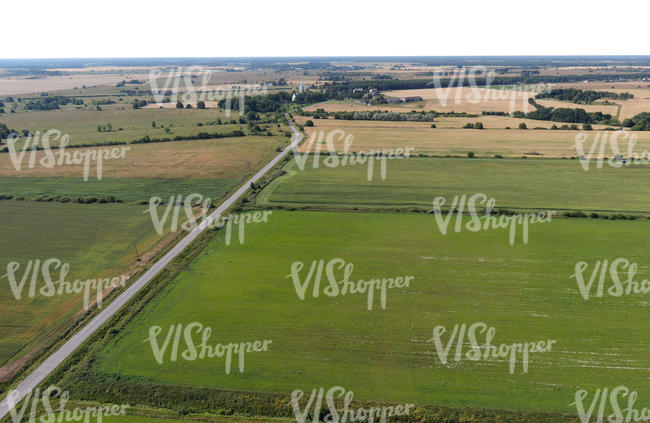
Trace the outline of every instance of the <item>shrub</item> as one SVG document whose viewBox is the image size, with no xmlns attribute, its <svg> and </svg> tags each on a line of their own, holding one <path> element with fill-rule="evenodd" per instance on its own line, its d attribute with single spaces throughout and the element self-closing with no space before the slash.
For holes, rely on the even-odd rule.
<svg viewBox="0 0 650 423">
<path fill-rule="evenodd" d="M 528 129 L 527 128 L 527 125 L 524 123 L 520 123 L 519 125 L 519 129 L 524 130 Z"/>
<path fill-rule="evenodd" d="M 473 152 L 468 152 L 467 155 L 468 158 L 473 158 L 475 157 L 475 153 Z"/>
<path fill-rule="evenodd" d="M 304 126 L 309 127 L 313 127 L 314 125 L 314 124 L 312 120 L 308 120 L 306 121 Z"/>
</svg>

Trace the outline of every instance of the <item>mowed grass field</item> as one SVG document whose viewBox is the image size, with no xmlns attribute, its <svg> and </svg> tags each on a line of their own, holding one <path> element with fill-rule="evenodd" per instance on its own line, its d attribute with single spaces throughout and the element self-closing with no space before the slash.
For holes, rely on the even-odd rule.
<svg viewBox="0 0 650 423">
<path fill-rule="evenodd" d="M 576 263 L 623 257 L 639 264 L 637 279 L 649 278 L 650 268 L 646 253 L 649 244 L 650 222 L 565 219 L 531 226 L 528 244 L 508 245 L 507 229 L 441 234 L 432 216 L 371 213 L 274 211 L 267 223 L 247 225 L 245 243 L 225 245 L 223 230 L 195 261 L 97 354 L 93 370 L 127 381 L 289 393 L 298 388 L 308 392 L 313 388 L 341 386 L 354 392 L 355 399 L 522 410 L 537 410 L 576 413 L 572 404 L 576 390 L 625 385 L 639 392 L 640 399 L 650 397 L 646 344 L 650 341 L 646 295 L 583 299 L 572 276 Z M 528 372 L 522 373 L 521 356 L 512 375 L 506 359 L 441 363 L 431 339 L 433 327 L 483 322 L 497 330 L 492 344 L 556 340 L 550 353 L 532 354 Z M 152 325 L 164 328 L 157 341 L 162 344 L 170 325 L 198 322 L 213 329 L 209 344 L 272 339 L 268 352 L 247 354 L 244 374 L 238 371 L 234 360 L 232 374 L 225 374 L 223 358 L 170 361 L 168 350 L 163 364 L 157 364 L 147 339 Z M 367 310 L 365 294 L 332 297 L 311 295 L 313 283 L 308 286 L 306 300 L 299 300 L 289 274 L 293 262 L 306 263 L 300 275 L 304 282 L 311 260 L 328 260 L 339 257 L 355 266 L 349 280 L 414 276 L 408 288 L 388 290 L 386 310 L 375 300 L 373 310 Z"/>
<path fill-rule="evenodd" d="M 100 277 L 113 277 L 122 275 L 136 258 L 136 245 L 141 255 L 161 238 L 156 234 L 150 216 L 142 213 L 143 207 L 119 204 L 87 205 L 9 201 L 1 201 L 0 206 L 0 218 L 3 228 L 0 240 L 0 275 L 5 276 L 9 262 L 21 263 L 17 275 L 19 283 L 28 261 L 55 258 L 70 264 L 70 270 L 66 280 L 72 281 Z M 82 294 L 58 295 L 48 297 L 36 294 L 33 298 L 28 296 L 30 281 L 26 283 L 19 301 L 13 294 L 7 277 L 0 278 L 0 314 L 2 318 L 0 322 L 0 367 L 32 351 L 43 340 L 70 324 L 71 319 L 82 311 Z M 37 279 L 37 290 L 43 286 L 43 278 L 40 274 Z M 58 280 L 59 271 L 52 274 L 54 280 Z"/>
<path fill-rule="evenodd" d="M 507 157 L 519 157 L 532 154 L 550 158 L 567 157 L 577 157 L 575 141 L 580 132 L 573 130 L 533 130 L 536 126 L 550 128 L 554 123 L 493 116 L 481 116 L 474 118 L 436 118 L 437 128 L 431 128 L 431 123 L 407 122 L 359 121 L 328 119 L 313 119 L 315 127 L 306 127 L 307 138 L 301 147 L 301 151 L 307 151 L 314 140 L 319 140 L 321 130 L 323 134 L 322 150 L 328 149 L 324 141 L 330 131 L 341 130 L 354 138 L 348 151 L 354 152 L 411 147 L 411 154 L 456 155 L 466 156 L 468 152 L 473 152 L 477 155 L 492 157 L 497 154 Z M 634 136 L 637 141 L 633 150 L 639 154 L 645 151 L 650 151 L 650 132 L 640 132 L 636 131 L 628 134 L 617 132 L 617 144 L 620 152 L 626 154 L 629 139 L 624 136 Z M 589 150 L 599 134 L 596 130 L 583 133 L 587 136 L 584 146 L 585 152 Z M 465 124 L 480 122 L 487 128 L 482 130 L 468 129 L 461 129 Z M 336 136 L 333 143 L 337 150 L 343 151 L 344 137 Z M 604 157 L 613 157 L 613 151 L 608 141 L 604 152 Z M 526 123 L 528 130 L 518 130 L 519 123 Z M 594 158 L 598 156 L 600 148 L 595 148 Z M 605 131 L 608 140 L 614 133 Z M 313 146 L 311 151 L 315 151 L 317 146 Z"/>
<path fill-rule="evenodd" d="M 311 157 L 302 171 L 294 159 L 285 165 L 286 175 L 280 177 L 267 186 L 257 198 L 259 204 L 361 207 L 403 207 L 416 206 L 430 209 L 436 196 L 446 196 L 448 207 L 454 196 L 482 193 L 496 200 L 496 208 L 518 209 L 569 210 L 622 212 L 650 212 L 650 188 L 646 182 L 650 176 L 650 166 L 615 168 L 606 165 L 599 169 L 592 162 L 588 171 L 584 171 L 578 160 L 496 159 L 425 158 L 394 159 L 386 161 L 386 178 L 381 180 L 380 161 L 374 160 L 372 180 L 368 182 L 368 163 L 329 168 L 324 165 L 321 157 L 318 167 L 314 169 L 314 161 Z"/>
</svg>

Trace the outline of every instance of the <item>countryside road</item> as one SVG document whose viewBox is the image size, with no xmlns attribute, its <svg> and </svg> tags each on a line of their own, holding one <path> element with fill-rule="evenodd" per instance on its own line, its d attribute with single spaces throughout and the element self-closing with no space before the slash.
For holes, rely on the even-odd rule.
<svg viewBox="0 0 650 423">
<path fill-rule="evenodd" d="M 138 292 L 178 255 L 210 225 L 198 225 L 158 261 L 154 264 L 134 283 L 107 306 L 84 327 L 80 330 L 51 355 L 35 370 L 20 383 L 12 393 L 13 398 L 12 402 L 13 406 L 17 405 L 30 391 L 34 389 L 66 359 L 85 341 L 92 335 Z M 257 181 L 274 166 L 301 141 L 302 136 L 289 120 L 289 125 L 295 136 L 291 144 L 276 156 L 221 204 L 221 205 L 203 221 L 218 221 L 218 217 L 242 197 L 245 192 L 250 188 L 250 184 Z M 4 418 L 10 411 L 10 403 L 6 397 L 0 404 L 0 419 Z"/>
</svg>

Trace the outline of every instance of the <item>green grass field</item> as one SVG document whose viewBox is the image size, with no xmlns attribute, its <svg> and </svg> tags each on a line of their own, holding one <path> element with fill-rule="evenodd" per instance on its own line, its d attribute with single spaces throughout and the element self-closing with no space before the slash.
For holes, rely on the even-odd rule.
<svg viewBox="0 0 650 423">
<path fill-rule="evenodd" d="M 198 386 L 237 390 L 289 393 L 295 389 L 340 386 L 353 391 L 355 399 L 377 400 L 442 405 L 576 413 L 571 405 L 576 390 L 625 385 L 639 392 L 640 399 L 650 397 L 646 346 L 650 338 L 646 296 L 630 296 L 583 299 L 572 276 L 576 263 L 623 257 L 639 264 L 637 280 L 647 279 L 650 274 L 647 252 L 650 222 L 566 219 L 530 226 L 529 243 L 510 246 L 506 229 L 441 235 L 432 216 L 372 213 L 274 211 L 267 224 L 247 224 L 245 243 L 225 246 L 223 230 L 178 279 L 174 280 L 95 356 L 93 370 L 126 381 Z M 434 326 L 481 322 L 496 328 L 495 344 L 556 339 L 552 352 L 532 355 L 528 373 L 522 373 L 520 361 L 513 375 L 509 373 L 506 359 L 473 362 L 462 361 L 447 367 L 441 363 L 430 340 Z M 147 339 L 150 327 L 158 325 L 166 329 L 158 339 L 161 343 L 171 324 L 199 322 L 214 329 L 209 344 L 272 339 L 268 352 L 247 354 L 244 374 L 238 371 L 234 360 L 232 374 L 224 374 L 224 359 L 182 360 L 157 364 Z M 385 311 L 376 302 L 369 312 L 364 294 L 299 299 L 289 276 L 292 263 L 337 258 L 355 264 L 350 280 L 415 276 L 409 288 L 389 290 Z"/>
<path fill-rule="evenodd" d="M 285 166 L 286 174 L 268 186 L 258 197 L 259 204 L 284 205 L 311 205 L 355 207 L 397 207 L 414 206 L 431 208 L 434 196 L 446 196 L 448 205 L 455 195 L 483 193 L 496 199 L 496 208 L 633 212 L 650 212 L 650 186 L 646 182 L 650 176 L 650 167 L 622 168 L 605 167 L 598 169 L 592 166 L 586 173 L 577 160 L 490 159 L 413 158 L 386 161 L 386 180 L 380 179 L 379 162 L 375 161 L 372 181 L 367 180 L 368 164 L 328 168 L 322 164 L 315 170 L 309 160 L 302 172 L 293 160 Z"/>
<path fill-rule="evenodd" d="M 150 216 L 142 213 L 143 206 L 115 204 L 95 205 L 1 201 L 0 206 L 0 217 L 3 229 L 0 239 L 0 274 L 4 276 L 7 271 L 7 264 L 13 261 L 21 263 L 17 278 L 22 277 L 22 272 L 29 260 L 44 260 L 55 258 L 70 264 L 70 272 L 66 280 L 83 279 L 121 275 L 135 256 L 135 244 L 141 253 L 147 250 L 159 237 L 155 232 Z M 0 365 L 4 365 L 30 351 L 48 336 L 69 324 L 74 315 L 82 311 L 82 297 L 76 294 L 46 297 L 39 295 L 31 298 L 26 294 L 29 285 L 24 289 L 21 299 L 17 300 L 12 292 L 8 279 L 4 277 L 0 281 L 3 287 L 0 291 L 0 313 L 3 317 L 0 326 Z M 38 276 L 39 289 L 43 285 L 43 278 Z M 59 273 L 55 272 L 52 277 L 56 280 Z"/>
</svg>

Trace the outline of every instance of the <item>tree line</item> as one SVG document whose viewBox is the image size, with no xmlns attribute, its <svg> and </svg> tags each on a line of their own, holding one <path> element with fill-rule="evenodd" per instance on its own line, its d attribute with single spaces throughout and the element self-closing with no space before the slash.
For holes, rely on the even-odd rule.
<svg viewBox="0 0 650 423">
<path fill-rule="evenodd" d="M 625 100 L 633 98 L 633 94 L 626 92 L 619 93 L 602 91 L 588 90 L 583 90 L 571 88 L 569 89 L 554 89 L 548 92 L 538 94 L 535 98 L 538 99 L 550 98 L 563 101 L 568 101 L 580 104 L 590 104 L 597 100 L 604 98 L 606 99 Z"/>
</svg>

